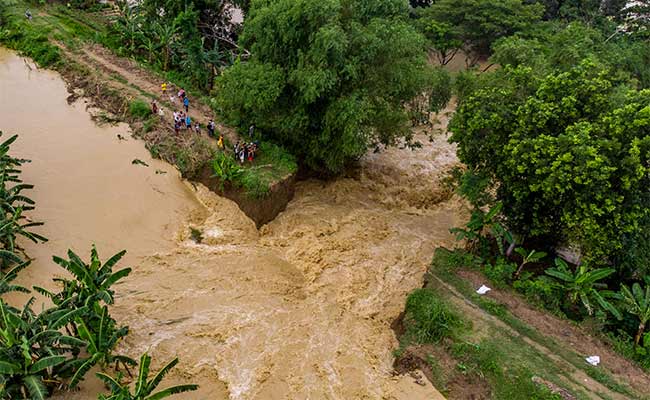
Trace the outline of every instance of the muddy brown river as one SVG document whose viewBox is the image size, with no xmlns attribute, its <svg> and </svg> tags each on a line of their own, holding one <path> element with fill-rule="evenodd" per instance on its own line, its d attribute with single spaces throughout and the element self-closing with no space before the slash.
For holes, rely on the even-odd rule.
<svg viewBox="0 0 650 400">
<path fill-rule="evenodd" d="M 12 150 L 15 155 L 34 160 L 24 168 L 24 181 L 37 185 L 32 194 L 38 205 L 31 218 L 47 222 L 41 232 L 50 238 L 49 243 L 24 246 L 35 261 L 20 278 L 23 284 L 49 285 L 50 278 L 61 273 L 50 261 L 51 254 L 63 255 L 68 246 L 86 255 L 91 243 L 96 243 L 104 258 L 125 247 L 129 252 L 128 263 L 135 271 L 117 288 L 117 300 L 111 312 L 119 322 L 129 325 L 132 333 L 120 344 L 121 351 L 135 357 L 147 350 L 158 364 L 178 356 L 181 362 L 166 383 L 193 382 L 201 385 L 198 392 L 177 396 L 184 399 L 433 399 L 440 395 L 427 383 L 417 384 L 412 377 L 392 375 L 393 350 L 398 345 L 390 325 L 402 309 L 407 293 L 422 284 L 422 277 L 436 246 L 454 244 L 448 228 L 461 224 L 465 214 L 461 202 L 447 194 L 440 182 L 446 170 L 457 163 L 454 149 L 442 135 L 431 140 L 420 134 L 424 146 L 416 151 L 394 149 L 365 157 L 357 177 L 326 181 L 298 182 L 295 198 L 275 220 L 258 230 L 233 202 L 182 181 L 170 165 L 151 159 L 142 143 L 130 137 L 127 126 L 97 127 L 82 101 L 68 105 L 65 84 L 56 73 L 42 71 L 12 53 L 0 49 L 0 130 L 21 135 Z M 94 399 L 101 386 L 90 376 L 79 392 L 58 394 L 59 399 Z M 203 233 L 200 244 L 190 239 L 190 227 Z M 150 167 L 131 164 L 134 159 L 144 160 Z M 129 140 L 118 140 L 118 133 Z"/>
</svg>

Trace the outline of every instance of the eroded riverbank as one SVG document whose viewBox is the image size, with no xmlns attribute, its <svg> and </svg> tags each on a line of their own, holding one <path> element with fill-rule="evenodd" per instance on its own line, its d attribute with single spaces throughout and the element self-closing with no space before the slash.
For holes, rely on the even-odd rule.
<svg viewBox="0 0 650 400">
<path fill-rule="evenodd" d="M 414 384 L 413 378 L 392 376 L 392 350 L 397 343 L 389 325 L 402 309 L 406 293 L 419 286 L 435 246 L 454 244 L 448 229 L 463 222 L 462 203 L 450 197 L 440 182 L 446 171 L 457 162 L 454 149 L 442 136 L 431 142 L 421 135 L 424 146 L 416 151 L 395 149 L 364 159 L 357 179 L 343 178 L 331 182 L 309 181 L 298 183 L 295 198 L 274 221 L 258 230 L 236 205 L 200 186 L 193 194 L 169 168 L 150 159 L 138 141 L 118 142 L 114 128 L 95 128 L 80 103 L 70 108 L 65 102 L 65 86 L 55 73 L 29 70 L 18 57 L 7 55 L 0 59 L 0 84 L 15 91 L 10 93 L 2 86 L 0 111 L 30 123 L 0 126 L 5 131 L 19 133 L 26 147 L 16 146 L 16 154 L 35 160 L 26 170 L 25 181 L 37 183 L 34 195 L 39 211 L 34 217 L 48 222 L 44 233 L 52 239 L 47 245 L 27 250 L 37 259 L 22 281 L 41 285 L 58 272 L 48 258 L 70 246 L 82 252 L 95 240 L 104 256 L 125 247 L 131 252 L 134 271 L 118 289 L 113 317 L 132 328 L 121 348 L 134 357 L 147 349 L 159 363 L 177 356 L 182 360 L 171 381 L 191 381 L 201 385 L 200 391 L 182 396 L 186 399 L 405 399 L 432 398 L 435 389 Z M 94 399 L 97 388 L 91 380 L 82 392 L 62 394 L 65 399 Z M 189 226 L 203 233 L 201 244 L 189 239 Z M 144 159 L 151 167 L 131 165 L 132 158 Z M 12 106 L 18 96 L 26 102 L 21 108 Z M 62 139 L 70 131 L 77 132 L 72 140 Z M 71 110 L 86 116 L 82 118 L 65 114 Z M 155 169 L 166 169 L 168 174 L 155 174 Z M 27 105 L 48 109 L 42 113 Z"/>
</svg>

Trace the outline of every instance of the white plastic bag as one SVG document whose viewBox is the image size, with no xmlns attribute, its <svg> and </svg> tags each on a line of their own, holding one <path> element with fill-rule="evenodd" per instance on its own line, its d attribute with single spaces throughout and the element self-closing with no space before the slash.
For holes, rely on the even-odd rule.
<svg viewBox="0 0 650 400">
<path fill-rule="evenodd" d="M 485 294 L 491 290 L 492 289 L 484 285 L 483 285 L 478 289 L 476 290 L 476 294 L 477 293 L 481 295 L 483 295 Z"/>
</svg>

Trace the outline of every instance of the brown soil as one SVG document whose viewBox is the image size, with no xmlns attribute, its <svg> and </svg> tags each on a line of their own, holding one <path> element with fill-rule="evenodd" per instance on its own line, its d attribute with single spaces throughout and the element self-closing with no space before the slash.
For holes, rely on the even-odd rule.
<svg viewBox="0 0 650 400">
<path fill-rule="evenodd" d="M 490 399 L 491 390 L 488 381 L 474 374 L 463 374 L 457 367 L 457 362 L 446 349 L 445 344 L 437 345 L 427 344 L 425 345 L 409 345 L 404 350 L 395 360 L 393 366 L 396 374 L 404 375 L 420 370 L 430 382 L 450 400 L 486 400 Z M 403 314 L 391 325 L 398 338 L 405 332 L 402 323 Z M 428 360 L 434 360 L 433 364 Z"/>
</svg>

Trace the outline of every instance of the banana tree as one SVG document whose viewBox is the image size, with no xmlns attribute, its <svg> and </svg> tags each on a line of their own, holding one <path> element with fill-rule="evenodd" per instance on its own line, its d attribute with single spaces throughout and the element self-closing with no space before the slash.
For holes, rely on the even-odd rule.
<svg viewBox="0 0 650 400">
<path fill-rule="evenodd" d="M 616 270 L 612 268 L 600 268 L 591 270 L 585 265 L 578 266 L 575 271 L 571 271 L 565 261 L 556 257 L 555 262 L 556 267 L 547 269 L 545 273 L 557 279 L 560 285 L 567 293 L 570 301 L 572 305 L 577 305 L 579 300 L 589 315 L 593 315 L 594 311 L 593 305 L 594 301 L 604 309 L 612 313 L 617 319 L 621 319 L 621 315 L 617 308 L 606 299 L 606 297 L 614 297 L 614 293 L 603 289 L 607 288 L 606 284 L 599 281 L 613 274 Z"/>
<path fill-rule="evenodd" d="M 15 266 L 10 270 L 0 277 L 0 296 L 10 292 L 18 292 L 29 293 L 29 290 L 19 285 L 16 285 L 12 283 L 16 278 L 19 272 L 28 266 L 31 262 L 27 261 L 19 264 Z"/>
<path fill-rule="evenodd" d="M 95 331 L 89 328 L 81 318 L 77 318 L 76 323 L 80 338 L 84 340 L 87 344 L 86 350 L 91 357 L 77 360 L 75 367 L 76 371 L 70 381 L 69 386 L 72 388 L 76 387 L 90 368 L 97 364 L 104 366 L 115 362 L 115 370 L 119 368 L 120 362 L 131 376 L 128 366 L 137 366 L 136 361 L 131 358 L 126 356 L 112 354 L 120 339 L 128 334 L 128 327 L 123 327 L 117 328 L 115 322 L 108 316 L 108 307 L 104 306 L 101 313 L 99 329 Z"/>
<path fill-rule="evenodd" d="M 163 70 L 166 71 L 168 70 L 169 62 L 172 54 L 172 50 L 177 40 L 178 32 L 179 29 L 175 21 L 174 22 L 166 24 L 155 23 L 153 26 L 158 40 L 163 50 Z"/>
<path fill-rule="evenodd" d="M 82 317 L 83 321 L 90 329 L 97 330 L 101 319 L 102 305 L 109 305 L 114 303 L 114 292 L 110 287 L 131 272 L 131 268 L 123 268 L 113 273 L 113 268 L 127 252 L 123 251 L 116 254 L 103 264 L 100 260 L 95 246 L 93 245 L 91 251 L 91 258 L 90 263 L 86 263 L 76 254 L 72 250 L 68 250 L 69 261 L 59 257 L 53 257 L 53 261 L 70 273 L 74 279 L 58 278 L 54 280 L 62 285 L 62 290 L 57 294 L 40 287 L 33 287 L 37 292 L 51 299 L 56 306 L 75 309 L 85 307 L 87 311 Z"/>
<path fill-rule="evenodd" d="M 514 250 L 523 258 L 515 273 L 515 277 L 519 277 L 524 266 L 531 263 L 536 262 L 544 258 L 547 254 L 542 251 L 531 250 L 530 252 L 526 251 L 523 247 L 519 247 Z"/>
<path fill-rule="evenodd" d="M 635 336 L 634 343 L 635 347 L 638 346 L 640 339 L 644 332 L 646 324 L 650 318 L 650 284 L 648 284 L 644 291 L 639 283 L 634 283 L 631 290 L 625 285 L 621 285 L 620 297 L 627 312 L 638 317 L 640 322 L 639 323 L 637 332 Z"/>
<path fill-rule="evenodd" d="M 23 194 L 23 191 L 33 188 L 33 185 L 24 184 L 20 178 L 20 166 L 29 161 L 12 157 L 9 153 L 11 144 L 17 139 L 17 134 L 0 143 L 0 207 L 3 217 L 0 221 L 0 270 L 23 261 L 17 253 L 16 237 L 22 236 L 35 242 L 46 241 L 44 237 L 30 231 L 29 228 L 42 225 L 42 223 L 29 221 L 24 223 L 27 218 L 23 215 L 23 211 L 34 209 L 34 201 Z"/>
<path fill-rule="evenodd" d="M 85 342 L 77 338 L 61 334 L 58 329 L 76 315 L 68 314 L 62 317 L 52 318 L 52 313 L 45 312 L 37 315 L 30 309 L 35 299 L 31 298 L 21 311 L 10 307 L 0 300 L 0 398 L 7 399 L 23 399 L 28 398 L 38 400 L 48 397 L 52 389 L 63 384 L 60 374 L 79 352 L 79 348 L 83 346 Z"/>
<path fill-rule="evenodd" d="M 130 385 L 120 383 L 119 380 L 103 373 L 97 373 L 97 376 L 108 386 L 111 391 L 111 395 L 100 395 L 99 400 L 158 400 L 180 393 L 192 391 L 198 389 L 198 385 L 192 384 L 178 385 L 153 393 L 164 377 L 178 362 L 178 358 L 174 359 L 159 370 L 151 380 L 148 379 L 149 375 L 149 369 L 151 361 L 151 357 L 146 353 L 141 356 L 140 361 L 139 373 L 135 388 L 135 392 L 131 393 Z"/>
</svg>

